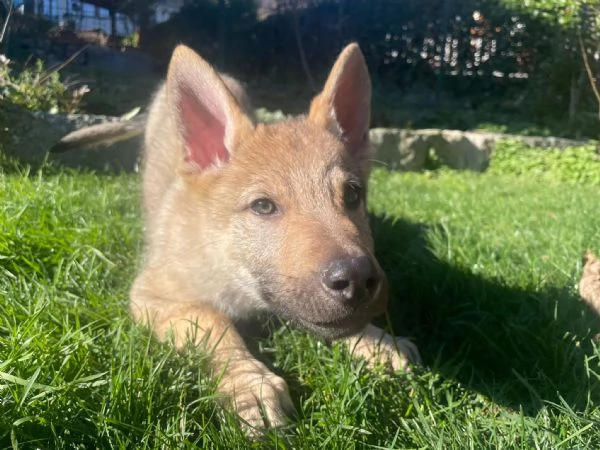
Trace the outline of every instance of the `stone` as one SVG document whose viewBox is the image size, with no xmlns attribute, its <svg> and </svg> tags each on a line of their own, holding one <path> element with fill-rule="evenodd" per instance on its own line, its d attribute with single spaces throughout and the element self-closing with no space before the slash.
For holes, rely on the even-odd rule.
<svg viewBox="0 0 600 450">
<path fill-rule="evenodd" d="M 434 155 L 443 165 L 456 170 L 467 170 L 482 172 L 486 170 L 496 145 L 500 140 L 519 140 L 531 147 L 544 148 L 561 148 L 584 145 L 590 142 L 550 137 L 532 137 L 516 135 L 470 131 L 431 129 L 410 130 L 390 128 L 375 128 L 370 131 L 370 138 L 376 150 L 374 160 L 383 163 L 392 169 L 415 171 L 423 170 L 430 155 Z"/>
<path fill-rule="evenodd" d="M 54 164 L 65 167 L 90 169 L 95 171 L 128 172 L 137 170 L 140 141 L 136 139 L 120 142 L 112 146 L 82 151 L 75 151 L 49 156 L 48 151 L 61 137 L 75 130 L 96 124 L 120 121 L 118 117 L 83 114 L 50 114 L 38 112 L 32 112 L 13 105 L 3 104 L 0 113 L 0 147 L 6 155 L 21 162 L 35 166 L 47 159 Z"/>
<path fill-rule="evenodd" d="M 141 142 L 139 137 L 119 142 L 111 146 L 92 149 L 80 149 L 48 156 L 48 150 L 67 134 L 78 129 L 95 124 L 120 121 L 124 118 L 83 114 L 55 114 L 33 113 L 11 105 L 4 105 L 0 110 L 0 144 L 8 155 L 30 164 L 38 164 L 46 158 L 58 165 L 77 168 L 85 168 L 100 171 L 137 171 Z M 370 138 L 375 149 L 374 162 L 384 164 L 391 169 L 413 171 L 425 170 L 430 154 L 450 169 L 485 172 L 497 143 L 502 140 L 520 140 L 529 146 L 560 148 L 583 145 L 589 142 L 547 137 L 529 137 L 497 133 L 436 129 L 424 129 L 414 130 L 394 128 L 375 128 L 370 131 Z M 269 112 L 265 110 L 258 110 L 257 114 L 262 121 L 271 122 L 283 121 L 287 116 L 281 112 Z"/>
<path fill-rule="evenodd" d="M 470 170 L 480 172 L 484 171 L 488 167 L 491 154 L 497 141 L 491 134 L 483 133 L 465 132 L 454 130 L 442 130 L 433 140 L 433 148 L 436 155 L 442 163 L 453 169 L 460 170 Z"/>
</svg>

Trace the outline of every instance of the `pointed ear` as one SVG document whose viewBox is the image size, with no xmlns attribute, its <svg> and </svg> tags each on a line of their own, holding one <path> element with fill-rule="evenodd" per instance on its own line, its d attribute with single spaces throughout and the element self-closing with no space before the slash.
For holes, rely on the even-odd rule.
<svg viewBox="0 0 600 450">
<path fill-rule="evenodd" d="M 247 116 L 221 78 L 213 68 L 190 48 L 180 45 L 175 49 L 170 63 L 166 82 L 168 107 L 173 118 L 183 146 L 185 160 L 201 170 L 211 166 L 216 166 L 229 160 L 230 156 L 243 137 L 253 130 L 252 120 Z"/>
<path fill-rule="evenodd" d="M 345 142 L 347 149 L 355 156 L 369 156 L 370 150 L 368 135 L 370 122 L 371 100 L 371 83 L 367 67 L 362 52 L 355 42 L 345 47 L 339 56 L 332 69 L 321 93 L 314 98 L 311 104 L 309 115 L 309 120 L 339 136 Z"/>
</svg>

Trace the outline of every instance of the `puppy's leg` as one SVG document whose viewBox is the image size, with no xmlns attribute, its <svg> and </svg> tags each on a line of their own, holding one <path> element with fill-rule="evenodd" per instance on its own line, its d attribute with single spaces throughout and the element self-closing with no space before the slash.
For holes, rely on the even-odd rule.
<svg viewBox="0 0 600 450">
<path fill-rule="evenodd" d="M 294 407 L 285 381 L 270 371 L 267 367 L 252 356 L 230 319 L 224 314 L 208 304 L 198 303 L 179 303 L 157 297 L 147 291 L 139 290 L 134 287 L 131 297 L 132 301 L 131 308 L 134 319 L 139 322 L 150 326 L 159 339 L 164 340 L 172 333 L 177 348 L 182 349 L 189 341 L 197 346 L 205 346 L 209 352 L 213 375 L 218 379 L 218 389 L 233 406 L 245 425 L 250 431 L 268 426 L 276 427 L 285 424 L 287 413 L 294 412 Z"/>
<path fill-rule="evenodd" d="M 387 364 L 394 370 L 407 370 L 409 363 L 421 364 L 421 359 L 417 347 L 413 342 L 406 338 L 392 336 L 376 326 L 370 324 L 360 333 L 348 338 L 343 341 L 353 356 L 364 358 L 370 367 L 380 363 Z"/>
</svg>

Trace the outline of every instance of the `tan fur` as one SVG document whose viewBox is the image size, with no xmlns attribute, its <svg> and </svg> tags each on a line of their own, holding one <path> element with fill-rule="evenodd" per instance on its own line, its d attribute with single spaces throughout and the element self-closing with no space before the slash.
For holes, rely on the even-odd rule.
<svg viewBox="0 0 600 450">
<path fill-rule="evenodd" d="M 579 283 L 579 293 L 582 299 L 586 301 L 599 315 L 600 313 L 600 260 L 589 250 L 583 255 L 583 270 L 581 279 Z"/>
<path fill-rule="evenodd" d="M 340 55 L 322 93 L 313 101 L 309 115 L 279 124 L 257 124 L 210 65 L 189 49 L 180 45 L 174 52 L 166 83 L 159 91 L 151 107 L 146 130 L 143 172 L 143 197 L 147 244 L 143 267 L 131 289 L 131 309 L 134 319 L 150 326 L 161 340 L 172 334 L 178 349 L 188 343 L 209 348 L 214 375 L 219 378 L 219 389 L 232 404 L 242 420 L 250 429 L 282 425 L 292 406 L 286 383 L 250 355 L 234 323 L 264 312 L 279 315 L 327 339 L 342 339 L 355 354 L 372 362 L 387 360 L 395 369 L 404 368 L 409 360 L 420 360 L 415 346 L 408 341 L 391 337 L 367 322 L 386 307 L 388 282 L 373 255 L 373 245 L 363 200 L 354 210 L 343 201 L 350 182 L 366 185 L 369 171 L 370 145 L 367 138 L 370 85 L 363 57 L 356 45 L 349 45 Z M 226 124 L 222 141 L 228 153 L 228 161 L 217 160 L 203 169 L 189 154 L 189 135 L 198 129 L 189 127 L 184 110 L 191 100 L 202 105 L 198 111 L 210 111 L 208 122 L 214 117 Z M 374 266 L 366 292 L 354 303 L 339 301 L 339 290 L 323 287 L 333 261 L 362 258 Z M 278 205 L 277 215 L 257 215 L 250 207 L 257 198 L 270 198 Z M 349 111 L 358 104 L 363 111 Z"/>
</svg>

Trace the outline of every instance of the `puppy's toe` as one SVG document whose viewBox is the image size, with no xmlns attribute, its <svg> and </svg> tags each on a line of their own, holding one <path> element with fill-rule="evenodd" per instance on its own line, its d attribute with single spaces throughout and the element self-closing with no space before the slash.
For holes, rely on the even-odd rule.
<svg viewBox="0 0 600 450">
<path fill-rule="evenodd" d="M 395 371 L 400 370 L 410 370 L 410 364 L 421 364 L 421 358 L 416 345 L 407 338 L 395 337 L 372 325 L 368 325 L 362 334 L 351 338 L 346 341 L 354 355 L 366 359 L 368 365 L 372 367 L 382 363 Z"/>
<path fill-rule="evenodd" d="M 233 394 L 234 409 L 240 418 L 242 426 L 249 436 L 254 437 L 259 436 L 265 428 L 278 428 L 288 423 L 290 415 L 295 415 L 295 409 L 289 393 L 287 384 L 283 379 L 270 372 L 266 372 L 249 375 L 243 380 L 238 380 L 236 384 L 237 389 Z"/>
<path fill-rule="evenodd" d="M 391 338 L 394 340 L 386 351 L 388 353 L 391 366 L 394 371 L 400 370 L 409 371 L 410 369 L 410 364 L 414 364 L 421 365 L 422 363 L 421 357 L 418 348 L 413 342 L 406 338 Z"/>
</svg>

